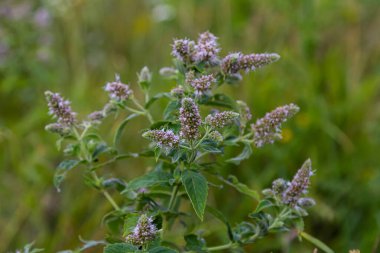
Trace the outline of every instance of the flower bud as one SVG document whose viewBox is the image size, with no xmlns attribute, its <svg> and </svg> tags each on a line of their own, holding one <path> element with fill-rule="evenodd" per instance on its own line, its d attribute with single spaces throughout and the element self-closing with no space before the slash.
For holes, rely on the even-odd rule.
<svg viewBox="0 0 380 253">
<path fill-rule="evenodd" d="M 70 128 L 58 123 L 53 123 L 46 126 L 45 125 L 45 130 L 52 133 L 56 133 L 62 136 L 66 136 L 66 135 L 70 134 L 71 130 Z"/>
<path fill-rule="evenodd" d="M 117 74 L 115 80 L 116 81 L 107 83 L 104 89 L 109 93 L 109 98 L 110 96 L 111 100 L 114 100 L 118 102 L 122 102 L 129 99 L 132 96 L 133 92 L 130 88 L 129 85 L 121 83 L 120 78 Z"/>
<path fill-rule="evenodd" d="M 222 135 L 219 133 L 221 132 L 219 132 L 215 130 L 215 131 L 210 132 L 209 134 L 209 138 L 217 143 L 219 143 L 223 142 L 223 138 L 224 139 Z"/>
</svg>

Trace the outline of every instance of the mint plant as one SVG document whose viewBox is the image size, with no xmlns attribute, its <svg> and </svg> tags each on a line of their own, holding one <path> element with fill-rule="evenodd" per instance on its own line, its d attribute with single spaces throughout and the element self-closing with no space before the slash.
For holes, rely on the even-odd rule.
<svg viewBox="0 0 380 253">
<path fill-rule="evenodd" d="M 307 215 L 307 209 L 315 204 L 314 200 L 306 196 L 313 170 L 309 158 L 301 167 L 291 181 L 276 178 L 271 186 L 261 194 L 242 183 L 233 175 L 225 176 L 219 171 L 228 163 L 238 164 L 252 155 L 252 150 L 273 143 L 281 138 L 281 125 L 300 111 L 295 104 L 282 105 L 253 122 L 251 113 L 246 103 L 217 92 L 218 88 L 224 84 L 238 84 L 242 79 L 242 74 L 258 69 L 276 61 L 280 58 L 278 54 L 253 54 L 231 53 L 221 59 L 219 55 L 220 49 L 215 36 L 208 31 L 200 34 L 197 42 L 187 39 L 175 39 L 172 46 L 173 66 L 162 68 L 159 74 L 177 84 L 171 90 L 152 95 L 150 89 L 153 84 L 152 73 L 145 66 L 138 75 L 138 83 L 145 100 L 140 101 L 127 83 L 123 84 L 118 74 L 113 82 L 106 83 L 104 89 L 110 99 L 102 109 L 91 113 L 82 121 L 72 109 L 70 103 L 57 93 L 45 91 L 50 113 L 57 122 L 46 125 L 46 130 L 60 135 L 57 145 L 68 158 L 58 165 L 53 182 L 59 191 L 67 173 L 80 166 L 88 183 L 106 197 L 113 209 L 104 219 L 109 226 L 109 232 L 105 240 L 85 242 L 85 246 L 71 252 L 80 252 L 91 246 L 103 245 L 105 253 L 143 252 L 155 253 L 188 252 L 244 252 L 245 245 L 254 243 L 272 233 L 285 232 L 295 228 L 300 238 L 307 239 L 326 252 L 332 252 L 326 245 L 304 232 L 303 217 Z M 208 204 L 208 192 L 219 189 L 216 182 L 232 187 L 256 201 L 256 208 L 239 224 L 230 224 L 228 217 L 216 208 Z M 109 178 L 99 175 L 102 168 L 121 159 L 131 159 L 141 157 L 151 160 L 152 168 L 147 173 L 130 181 L 119 178 Z M 123 133 L 129 121 L 146 118 L 146 129 L 140 131 L 142 137 L 151 143 L 137 153 L 124 151 L 119 146 L 119 141 L 125 137 Z M 227 243 L 219 245 L 209 245 L 198 227 L 212 216 L 225 224 L 225 236 Z M 125 117 L 113 134 L 113 143 L 107 143 L 99 132 L 99 125 L 106 120 L 112 121 L 116 118 Z M 152 115 L 150 110 L 157 100 L 166 99 L 168 103 L 161 115 Z M 226 148 L 242 149 L 237 156 L 229 156 L 224 152 Z M 99 162 L 99 156 L 108 157 L 106 161 Z M 123 201 L 116 201 L 114 195 L 122 195 L 116 199 Z"/>
</svg>

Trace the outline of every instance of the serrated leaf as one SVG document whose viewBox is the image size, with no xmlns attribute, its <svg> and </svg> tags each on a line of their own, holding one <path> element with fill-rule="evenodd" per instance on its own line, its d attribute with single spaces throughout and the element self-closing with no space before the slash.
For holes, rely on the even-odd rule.
<svg viewBox="0 0 380 253">
<path fill-rule="evenodd" d="M 63 181 L 66 176 L 67 172 L 77 166 L 81 162 L 78 160 L 64 160 L 57 166 L 53 181 L 54 181 L 54 185 L 56 188 L 59 193 L 60 191 L 60 185 Z"/>
<path fill-rule="evenodd" d="M 128 117 L 123 120 L 117 129 L 115 134 L 114 137 L 113 144 L 115 148 L 118 144 L 122 135 L 124 129 L 128 122 L 134 118 L 140 115 L 135 113 L 128 116 Z"/>
<path fill-rule="evenodd" d="M 233 158 L 227 160 L 227 162 L 232 163 L 236 165 L 239 165 L 241 161 L 247 159 L 251 156 L 252 152 L 252 148 L 250 144 L 246 143 L 245 142 L 242 152 L 237 156 Z"/>
<path fill-rule="evenodd" d="M 116 244 L 112 244 L 108 245 L 105 247 L 103 252 L 106 253 L 128 253 L 135 252 L 139 249 L 138 248 L 132 245 L 125 243 L 114 243 Z"/>
<path fill-rule="evenodd" d="M 335 252 L 324 243 L 318 239 L 305 232 L 301 232 L 300 235 L 305 239 L 313 244 L 322 250 L 327 253 L 333 253 Z"/>
<path fill-rule="evenodd" d="M 159 246 L 160 247 L 156 247 L 152 249 L 149 249 L 149 253 L 178 253 L 178 251 L 168 248 L 167 247 Z"/>
<path fill-rule="evenodd" d="M 185 170 L 182 175 L 181 179 L 187 193 L 195 211 L 198 217 L 203 221 L 203 217 L 206 205 L 208 192 L 208 186 L 206 178 L 201 174 L 197 172 L 189 170 Z"/>
<path fill-rule="evenodd" d="M 246 185 L 240 182 L 239 181 L 235 176 L 231 175 L 230 175 L 227 180 L 220 176 L 219 179 L 225 183 L 233 187 L 240 192 L 258 201 L 260 201 L 260 196 L 257 191 L 251 189 Z"/>
<path fill-rule="evenodd" d="M 129 191 L 133 191 L 142 188 L 150 187 L 155 186 L 160 184 L 169 183 L 169 180 L 173 177 L 170 173 L 162 171 L 153 171 L 146 174 L 131 181 L 127 184 L 126 189 L 121 193 L 123 194 Z"/>
<path fill-rule="evenodd" d="M 123 236 L 127 236 L 128 234 L 132 232 L 138 222 L 139 216 L 140 218 L 140 214 L 136 213 L 127 213 L 125 219 L 123 229 Z"/>
</svg>

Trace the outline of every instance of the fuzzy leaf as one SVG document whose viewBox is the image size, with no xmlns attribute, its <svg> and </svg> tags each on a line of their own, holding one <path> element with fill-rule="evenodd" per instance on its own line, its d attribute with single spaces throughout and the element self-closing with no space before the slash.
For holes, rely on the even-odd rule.
<svg viewBox="0 0 380 253">
<path fill-rule="evenodd" d="M 116 244 L 111 244 L 106 246 L 104 249 L 104 253 L 130 253 L 138 251 L 138 248 L 132 245 L 125 243 L 114 243 Z"/>
<path fill-rule="evenodd" d="M 170 119 L 173 112 L 178 110 L 179 109 L 181 105 L 179 101 L 175 100 L 171 101 L 170 101 L 164 111 L 164 119 L 166 120 Z"/>
<path fill-rule="evenodd" d="M 200 238 L 198 238 L 198 236 L 194 234 L 189 234 L 184 237 L 186 244 L 185 249 L 188 251 L 192 251 L 198 253 L 200 253 L 207 252 L 202 249 L 207 245 L 205 245 L 205 241 Z"/>
<path fill-rule="evenodd" d="M 139 190 L 137 189 L 144 188 L 158 185 L 160 184 L 169 183 L 169 181 L 172 177 L 173 176 L 169 173 L 162 171 L 153 171 L 146 174 L 131 181 L 127 184 L 126 189 L 121 193 L 123 194 L 129 191 Z"/>
<path fill-rule="evenodd" d="M 236 104 L 235 100 L 230 97 L 223 94 L 216 94 L 213 96 L 205 101 L 201 101 L 203 104 L 211 106 L 218 106 L 227 108 L 232 109 L 236 109 Z"/>
<path fill-rule="evenodd" d="M 237 156 L 233 158 L 227 160 L 227 162 L 232 163 L 236 165 L 239 165 L 241 161 L 247 159 L 251 156 L 252 152 L 252 148 L 250 144 L 249 143 L 245 143 L 242 152 Z"/>
<path fill-rule="evenodd" d="M 182 175 L 182 182 L 189 197 L 195 211 L 199 218 L 203 221 L 203 217 L 206 205 L 208 192 L 208 187 L 206 178 L 201 174 L 197 172 L 189 170 L 185 170 Z"/>
<path fill-rule="evenodd" d="M 300 235 L 305 239 L 313 244 L 322 250 L 327 253 L 334 253 L 334 251 L 321 241 L 318 239 L 312 236 L 305 232 L 301 232 Z"/>
<path fill-rule="evenodd" d="M 151 98 L 149 100 L 145 105 L 146 110 L 147 109 L 156 101 L 161 98 L 171 98 L 170 93 L 164 92 L 157 94 Z"/>
<path fill-rule="evenodd" d="M 63 181 L 66 176 L 67 172 L 77 166 L 81 162 L 78 160 L 64 160 L 57 166 L 53 181 L 54 181 L 54 185 L 56 188 L 59 193 L 60 191 L 60 185 Z"/>
<path fill-rule="evenodd" d="M 255 210 L 254 213 L 257 213 L 263 210 L 272 206 L 273 206 L 273 203 L 270 201 L 266 199 L 264 199 L 260 201 Z"/>
<path fill-rule="evenodd" d="M 116 147 L 119 142 L 122 135 L 124 129 L 128 122 L 139 115 L 135 113 L 130 115 L 125 119 L 122 122 L 117 129 L 115 134 L 114 136 L 113 145 Z"/>
</svg>

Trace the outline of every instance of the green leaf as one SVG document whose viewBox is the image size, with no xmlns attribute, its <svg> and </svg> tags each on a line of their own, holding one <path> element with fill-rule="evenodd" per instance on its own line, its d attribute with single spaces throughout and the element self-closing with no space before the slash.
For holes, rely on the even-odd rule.
<svg viewBox="0 0 380 253">
<path fill-rule="evenodd" d="M 206 246 L 206 245 L 204 240 L 202 238 L 198 238 L 198 236 L 194 234 L 188 234 L 190 235 L 186 235 L 184 238 L 186 242 L 186 246 L 185 247 L 186 251 L 193 251 L 199 253 L 207 252 L 202 249 Z"/>
<path fill-rule="evenodd" d="M 156 248 L 149 249 L 149 253 L 178 253 L 178 251 L 165 247 L 160 246 L 158 247 L 154 247 Z"/>
<path fill-rule="evenodd" d="M 131 181 L 127 184 L 126 189 L 121 193 L 123 194 L 129 191 L 133 191 L 142 188 L 155 186 L 160 184 L 169 183 L 170 178 L 173 178 L 171 174 L 167 172 L 161 171 L 153 171 L 146 174 Z"/>
<path fill-rule="evenodd" d="M 125 243 L 114 243 L 116 244 L 112 244 L 108 245 L 105 247 L 103 252 L 106 253 L 127 253 L 134 252 L 138 251 L 138 248 L 132 245 Z"/>
<path fill-rule="evenodd" d="M 207 100 L 205 101 L 201 101 L 201 103 L 206 105 L 213 106 L 218 106 L 227 108 L 232 109 L 236 109 L 236 101 L 230 97 L 223 94 L 215 94 L 215 95 L 211 97 Z"/>
<path fill-rule="evenodd" d="M 300 235 L 308 241 L 310 242 L 322 250 L 327 253 L 334 253 L 334 251 L 321 241 L 318 239 L 305 232 L 301 232 Z"/>
<path fill-rule="evenodd" d="M 189 170 L 185 170 L 182 175 L 182 182 L 189 197 L 195 211 L 199 218 L 203 221 L 203 217 L 206 205 L 208 192 L 208 187 L 206 178 L 201 174 L 197 172 Z"/>
<path fill-rule="evenodd" d="M 208 205 L 207 204 L 206 211 L 208 212 L 225 224 L 227 228 L 228 234 L 230 240 L 233 240 L 233 234 L 232 229 L 230 225 L 230 224 L 227 219 L 222 212 L 221 212 L 215 208 Z"/>
<path fill-rule="evenodd" d="M 151 98 L 149 100 L 145 105 L 146 110 L 147 109 L 156 101 L 161 98 L 169 98 L 171 97 L 170 93 L 164 92 L 157 94 Z"/>
<path fill-rule="evenodd" d="M 245 143 L 242 152 L 237 156 L 233 158 L 227 160 L 227 162 L 232 163 L 236 165 L 239 165 L 241 161 L 247 159 L 251 156 L 252 152 L 252 148 L 250 144 L 249 143 Z"/>
<path fill-rule="evenodd" d="M 118 144 L 122 135 L 124 129 L 128 122 L 132 119 L 140 115 L 135 113 L 128 116 L 128 117 L 123 120 L 117 129 L 115 134 L 114 136 L 113 145 L 116 147 Z"/>
<path fill-rule="evenodd" d="M 181 105 L 179 101 L 175 100 L 171 101 L 170 101 L 165 109 L 163 115 L 164 113 L 164 119 L 166 120 L 170 119 L 173 112 L 178 110 L 179 109 Z"/>
<path fill-rule="evenodd" d="M 272 206 L 273 206 L 273 203 L 270 201 L 266 199 L 264 199 L 260 201 L 255 210 L 254 213 L 257 213 L 263 210 Z"/>
<path fill-rule="evenodd" d="M 136 213 L 127 213 L 125 219 L 123 229 L 123 235 L 124 237 L 131 233 L 137 224 L 140 216 L 140 214 Z"/>
<path fill-rule="evenodd" d="M 238 181 L 238 180 L 235 176 L 231 175 L 230 175 L 227 180 L 220 176 L 218 178 L 225 183 L 233 187 L 240 192 L 258 201 L 260 201 L 260 197 L 257 191 L 255 191 L 251 189 L 246 185 Z"/>
<path fill-rule="evenodd" d="M 66 176 L 67 172 L 75 167 L 82 162 L 78 161 L 80 160 L 64 160 L 57 166 L 53 181 L 56 188 L 59 193 L 60 191 L 60 185 L 63 181 Z"/>
</svg>

